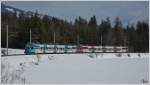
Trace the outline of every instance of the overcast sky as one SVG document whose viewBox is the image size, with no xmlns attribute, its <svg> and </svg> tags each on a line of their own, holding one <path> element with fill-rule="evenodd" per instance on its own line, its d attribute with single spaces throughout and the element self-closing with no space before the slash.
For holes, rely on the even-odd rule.
<svg viewBox="0 0 150 85">
<path fill-rule="evenodd" d="M 105 17 L 109 17 L 112 23 L 113 23 L 117 15 L 118 16 L 119 16 L 125 26 L 128 23 L 137 23 L 135 22 L 139 20 L 141 21 L 145 20 L 144 21 L 148 22 L 149 14 L 149 6 L 148 1 L 111 1 L 103 2 L 105 1 L 80 1 L 76 2 L 72 1 L 69 2 L 65 1 L 54 1 L 44 2 L 24 1 L 25 2 L 21 1 L 14 2 L 16 1 L 13 1 L 9 2 L 3 2 L 7 5 L 9 5 L 17 8 L 22 9 L 26 11 L 31 11 L 36 12 L 34 11 L 38 10 L 38 13 L 45 14 L 50 15 L 48 16 L 53 16 L 58 17 L 62 19 L 64 19 L 68 21 L 74 21 L 75 19 L 76 18 L 80 16 L 88 20 L 94 15 L 96 16 L 99 25 L 101 20 L 107 18 Z"/>
</svg>

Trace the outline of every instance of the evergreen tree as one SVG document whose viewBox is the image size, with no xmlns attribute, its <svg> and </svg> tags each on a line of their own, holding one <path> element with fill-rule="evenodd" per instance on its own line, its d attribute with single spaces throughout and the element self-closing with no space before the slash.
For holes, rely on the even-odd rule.
<svg viewBox="0 0 150 85">
<path fill-rule="evenodd" d="M 121 21 L 120 21 L 119 17 L 116 17 L 114 29 L 115 33 L 115 46 L 123 46 L 124 44 L 124 33 Z"/>
<path fill-rule="evenodd" d="M 88 42 L 92 45 L 97 45 L 98 43 L 97 39 L 98 41 L 97 33 L 98 35 L 97 30 L 98 30 L 97 27 L 97 21 L 95 16 L 94 16 L 92 17 L 91 18 L 88 24 L 88 36 L 89 34 L 88 38 Z"/>
<path fill-rule="evenodd" d="M 111 31 L 109 30 L 111 30 L 111 26 L 109 18 L 107 16 L 106 20 L 102 20 L 100 25 L 99 28 L 99 42 L 104 43 L 102 44 L 105 45 L 110 45 L 111 44 L 109 39 L 110 39 L 111 36 L 107 36 L 110 35 L 111 35 Z M 108 34 L 108 33 L 109 33 L 110 34 Z M 101 41 L 102 39 L 102 42 Z"/>
</svg>

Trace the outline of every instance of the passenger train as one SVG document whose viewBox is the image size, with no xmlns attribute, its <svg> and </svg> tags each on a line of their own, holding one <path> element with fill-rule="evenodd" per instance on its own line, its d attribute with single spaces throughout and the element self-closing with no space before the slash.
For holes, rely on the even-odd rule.
<svg viewBox="0 0 150 85">
<path fill-rule="evenodd" d="M 66 44 L 64 45 L 59 45 L 58 43 L 52 44 L 54 45 L 49 45 L 45 43 L 46 44 L 39 44 L 31 43 L 27 43 L 26 47 L 25 48 L 25 52 L 23 53 L 27 54 L 31 54 L 42 53 L 90 53 L 103 52 L 107 52 L 105 53 L 110 52 L 128 52 L 128 48 L 124 46 L 94 46 L 80 45 L 81 46 L 73 45 Z"/>
</svg>

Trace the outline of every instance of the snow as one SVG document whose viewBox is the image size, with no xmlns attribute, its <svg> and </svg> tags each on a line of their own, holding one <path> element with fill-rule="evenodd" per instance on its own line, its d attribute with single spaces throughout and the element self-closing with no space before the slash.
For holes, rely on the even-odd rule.
<svg viewBox="0 0 150 85">
<path fill-rule="evenodd" d="M 94 53 L 92 54 L 50 54 L 32 55 L 12 56 L 6 56 L 1 58 L 2 68 L 2 83 L 24 83 L 39 84 L 60 83 L 68 84 L 72 83 L 79 84 L 95 84 L 104 83 L 108 84 L 110 83 L 117 84 L 115 83 L 122 84 L 139 84 L 143 83 L 142 80 L 144 80 L 148 81 L 149 69 L 148 70 L 149 60 L 149 54 L 147 53 Z M 23 50 L 17 50 L 14 52 L 19 54 Z"/>
<path fill-rule="evenodd" d="M 17 54 L 24 54 L 24 49 L 13 49 L 9 48 L 8 51 L 8 55 Z M 7 49 L 8 48 L 1 48 L 1 50 L 5 50 L 5 54 L 7 50 Z"/>
<path fill-rule="evenodd" d="M 10 11 L 14 13 L 14 10 L 10 8 L 5 8 L 9 11 Z"/>
<path fill-rule="evenodd" d="M 146 61 L 146 58 L 144 58 L 139 61 L 139 59 L 135 59 L 137 58 L 131 60 L 129 59 L 115 59 L 117 60 L 111 59 L 107 60 L 107 59 L 100 60 L 96 59 L 87 59 L 86 57 L 82 56 L 80 56 L 84 58 L 78 58 L 70 59 L 73 58 L 68 55 L 65 60 L 61 59 L 56 61 L 45 62 L 41 62 L 38 67 L 37 65 L 34 69 L 28 69 L 27 74 L 28 75 L 27 79 L 31 80 L 28 82 L 37 83 L 138 83 L 142 82 L 140 80 L 144 78 L 144 79 L 148 79 L 148 72 L 145 71 L 148 71 L 148 66 L 143 67 L 143 66 L 147 64 L 148 65 L 148 61 Z M 75 57 L 77 56 L 75 55 L 71 55 Z M 48 64 L 48 68 L 47 66 Z M 43 79 L 44 77 L 44 81 Z M 66 60 L 67 59 L 69 60 Z"/>
</svg>

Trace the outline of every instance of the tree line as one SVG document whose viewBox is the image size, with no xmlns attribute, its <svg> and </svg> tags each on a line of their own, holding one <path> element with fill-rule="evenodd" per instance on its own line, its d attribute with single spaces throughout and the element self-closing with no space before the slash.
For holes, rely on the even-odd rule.
<svg viewBox="0 0 150 85">
<path fill-rule="evenodd" d="M 16 12 L 12 13 L 13 12 L 4 12 L 2 13 L 1 14 L 1 21 L 2 19 L 1 26 L 1 47 L 6 47 L 6 26 L 8 23 L 9 29 L 9 47 L 12 48 L 24 48 L 27 42 L 29 42 L 29 31 L 31 28 L 32 32 L 32 41 L 38 43 L 47 43 L 51 44 L 55 41 L 53 39 L 54 35 L 53 35 L 55 31 L 56 42 L 60 44 L 68 43 L 71 44 L 78 44 L 78 41 L 80 44 L 87 45 L 93 45 L 114 46 L 128 46 L 130 52 L 149 52 L 149 28 L 148 23 L 147 23 L 143 21 L 138 21 L 135 26 L 131 24 L 132 25 L 128 24 L 125 28 L 122 24 L 122 22 L 119 17 L 116 17 L 115 21 L 114 26 L 112 24 L 108 16 L 105 20 L 101 20 L 101 23 L 97 23 L 96 17 L 92 16 L 89 21 L 79 16 L 74 22 L 70 22 L 54 17 L 50 17 L 46 15 L 42 16 L 44 17 L 39 16 L 37 12 L 34 14 L 28 15 L 24 13 L 20 13 L 18 16 Z"/>
</svg>

